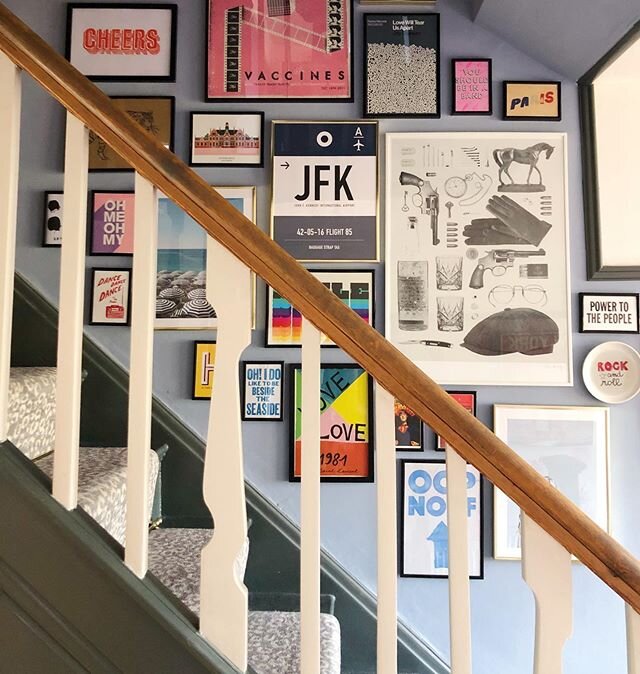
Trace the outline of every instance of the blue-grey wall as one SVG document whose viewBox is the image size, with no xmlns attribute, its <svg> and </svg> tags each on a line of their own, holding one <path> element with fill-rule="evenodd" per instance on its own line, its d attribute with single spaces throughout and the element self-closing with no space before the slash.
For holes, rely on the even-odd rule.
<svg viewBox="0 0 640 674">
<path fill-rule="evenodd" d="M 64 112 L 31 82 L 26 83 L 24 97 L 17 267 L 50 299 L 57 302 L 59 250 L 41 248 L 42 191 L 62 189 Z M 519 563 L 491 560 L 491 493 L 488 488 L 485 499 L 485 580 L 472 582 L 474 673 L 479 674 L 521 674 L 532 669 L 533 598 L 521 579 Z M 575 84 L 563 80 L 563 120 L 560 124 L 500 122 L 498 107 L 494 118 L 454 118 L 444 114 L 442 120 L 383 120 L 380 131 L 529 131 L 539 129 L 569 132 L 572 296 L 575 330 L 578 291 L 638 291 L 638 283 L 586 283 L 581 185 L 579 128 Z M 575 634 L 566 651 L 567 674 L 620 674 L 624 671 L 623 604 L 585 569 L 575 564 Z M 375 485 L 325 485 L 322 489 L 323 546 L 367 586 L 375 590 Z M 502 79 L 558 79 L 558 75 L 468 18 L 470 6 L 461 0 L 442 2 L 443 111 L 449 111 L 449 58 L 463 56 L 493 57 L 495 101 L 499 104 Z M 188 111 L 223 108 L 204 103 L 205 0 L 180 0 L 177 84 L 110 84 L 104 88 L 111 94 L 169 94 L 177 96 L 176 151 L 185 159 L 188 146 Z M 640 435 L 637 401 L 612 408 L 611 491 L 613 536 L 640 556 L 640 536 L 635 519 L 640 507 L 640 453 L 635 441 Z M 246 477 L 291 518 L 299 518 L 299 485 L 288 484 L 288 420 L 283 423 L 245 423 Z M 202 333 L 158 332 L 155 339 L 154 392 L 202 437 L 206 430 L 208 405 L 190 399 L 192 341 L 208 336 Z M 399 585 L 400 616 L 447 657 L 449 646 L 446 580 L 401 579 Z M 571 388 L 481 388 L 478 393 L 479 418 L 490 425 L 493 403 L 596 405 L 580 381 L 580 366 L 587 352 L 600 341 L 600 337 L 574 334 L 575 387 Z M 263 105 L 267 118 L 338 119 L 358 117 L 361 111 L 361 7 L 356 7 L 355 25 L 356 103 Z M 65 2 L 61 0 L 5 0 L 6 4 L 54 46 L 63 50 L 65 30 Z M 213 184 L 258 185 L 258 226 L 267 229 L 270 168 L 262 169 L 202 169 L 201 174 Z M 128 363 L 128 332 L 125 328 L 87 327 L 89 334 L 123 365 Z M 259 287 L 258 326 L 248 358 L 298 360 L 297 350 L 264 350 L 264 288 Z M 132 189 L 132 175 L 92 174 L 89 186 L 99 189 Z M 126 258 L 87 258 L 87 266 L 128 266 Z M 383 319 L 382 269 L 379 265 L 377 318 Z M 341 358 L 336 351 L 325 352 L 327 362 Z M 233 103 L 233 107 L 251 110 L 261 106 Z M 529 21 L 528 32 L 536 34 L 537 22 Z M 184 489 L 199 489 L 201 485 L 184 485 Z M 629 342 L 638 347 L 638 338 L 628 338 Z M 503 6 L 517 3 L 502 0 Z"/>
</svg>

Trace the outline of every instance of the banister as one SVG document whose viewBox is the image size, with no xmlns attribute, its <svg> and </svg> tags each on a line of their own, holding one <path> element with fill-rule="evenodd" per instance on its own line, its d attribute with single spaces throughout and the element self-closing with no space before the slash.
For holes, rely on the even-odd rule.
<svg viewBox="0 0 640 674">
<path fill-rule="evenodd" d="M 98 134 L 136 170 L 194 218 L 201 226 L 296 307 L 302 314 L 368 371 L 386 389 L 409 406 L 468 461 L 523 509 L 526 514 L 579 559 L 636 610 L 640 613 L 640 565 L 637 560 L 489 430 L 465 410 L 374 329 L 368 325 L 291 257 L 223 198 L 201 178 L 114 105 L 110 99 L 0 3 L 0 47 L 14 63 L 28 73 L 89 128 Z"/>
</svg>

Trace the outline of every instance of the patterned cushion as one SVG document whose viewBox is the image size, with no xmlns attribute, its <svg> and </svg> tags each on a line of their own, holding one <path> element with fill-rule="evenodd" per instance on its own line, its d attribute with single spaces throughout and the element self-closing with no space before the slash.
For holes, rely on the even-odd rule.
<svg viewBox="0 0 640 674">
<path fill-rule="evenodd" d="M 9 422 L 8 434 L 9 440 L 29 458 L 32 459 L 52 451 L 54 447 L 56 403 L 56 369 L 49 367 L 33 367 L 29 368 L 11 368 L 10 375 L 8 416 Z"/>
<path fill-rule="evenodd" d="M 249 615 L 249 639 L 248 643 L 249 663 L 258 674 L 300 674 L 300 614 L 292 612 L 262 611 L 251 611 Z M 341 669 L 340 636 L 340 626 L 336 616 L 321 614 L 320 619 L 321 658 L 320 667 L 321 674 L 340 674 Z"/>
<path fill-rule="evenodd" d="M 127 454 L 126 448 L 107 448 L 81 447 L 79 459 L 79 486 L 78 501 L 80 506 L 115 539 L 124 546 L 125 543 L 126 519 L 126 476 Z M 148 492 L 148 505 L 150 514 L 159 468 L 158 455 L 150 449 L 150 464 Z M 53 473 L 53 453 L 37 460 L 36 464 L 51 478 Z"/>
</svg>

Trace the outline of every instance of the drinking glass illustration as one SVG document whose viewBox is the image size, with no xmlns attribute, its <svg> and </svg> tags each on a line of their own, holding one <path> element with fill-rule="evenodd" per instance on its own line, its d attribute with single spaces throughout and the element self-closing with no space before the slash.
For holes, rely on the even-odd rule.
<svg viewBox="0 0 640 674">
<path fill-rule="evenodd" d="M 399 328 L 403 330 L 415 331 L 426 330 L 428 326 L 428 261 L 398 261 L 397 275 L 398 291 L 398 306 Z"/>
<path fill-rule="evenodd" d="M 457 291 L 462 289 L 462 270 L 463 258 L 460 256 L 436 256 L 436 279 L 437 289 L 443 291 Z"/>
<path fill-rule="evenodd" d="M 437 326 L 439 331 L 449 332 L 462 331 L 464 326 L 463 310 L 464 302 L 464 297 L 456 297 L 446 296 L 437 298 Z"/>
</svg>

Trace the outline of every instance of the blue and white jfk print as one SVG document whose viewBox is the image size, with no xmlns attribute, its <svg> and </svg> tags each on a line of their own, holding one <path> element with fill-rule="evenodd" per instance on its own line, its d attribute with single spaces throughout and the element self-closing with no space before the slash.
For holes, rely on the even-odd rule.
<svg viewBox="0 0 640 674">
<path fill-rule="evenodd" d="M 403 524 L 402 547 L 402 576 L 448 577 L 449 556 L 447 510 L 447 488 L 446 465 L 443 460 L 403 461 Z M 469 465 L 467 469 L 467 504 L 469 547 L 469 578 L 483 578 L 481 522 L 482 504 L 481 476 L 475 468 Z"/>
</svg>

